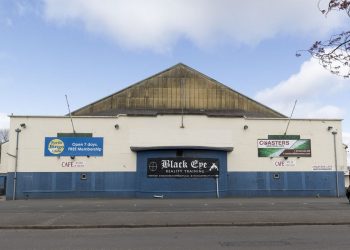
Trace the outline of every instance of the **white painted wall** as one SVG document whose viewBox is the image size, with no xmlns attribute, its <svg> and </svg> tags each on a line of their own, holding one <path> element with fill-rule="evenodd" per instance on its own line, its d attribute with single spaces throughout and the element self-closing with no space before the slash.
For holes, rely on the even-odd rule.
<svg viewBox="0 0 350 250">
<path fill-rule="evenodd" d="M 25 123 L 27 127 L 20 132 L 19 145 L 18 172 L 29 172 L 36 171 L 40 172 L 97 171 L 136 171 L 136 153 L 131 151 L 129 147 L 172 146 L 197 146 L 234 147 L 233 152 L 228 153 L 228 171 L 313 171 L 313 166 L 330 166 L 335 170 L 333 135 L 327 129 L 330 125 L 338 132 L 336 136 L 337 145 L 338 171 L 346 171 L 346 160 L 344 148 L 341 139 L 341 120 L 292 120 L 287 134 L 300 135 L 302 139 L 311 139 L 312 157 L 290 158 L 295 160 L 296 165 L 288 167 L 277 167 L 274 163 L 281 159 L 259 158 L 257 154 L 257 139 L 267 139 L 268 135 L 284 134 L 288 119 L 255 119 L 233 118 L 217 118 L 197 115 L 185 116 L 184 121 L 185 128 L 180 128 L 181 122 L 181 117 L 176 115 L 162 115 L 155 117 L 136 117 L 122 116 L 118 118 L 108 117 L 74 117 L 74 124 L 77 132 L 86 133 L 93 133 L 93 137 L 104 137 L 104 157 L 76 157 L 75 161 L 82 161 L 85 166 L 81 168 L 62 168 L 62 161 L 71 161 L 70 157 L 44 157 L 44 143 L 45 137 L 55 137 L 58 132 L 72 133 L 71 123 L 69 117 L 31 117 L 17 116 L 11 117 L 10 128 L 10 140 L 8 152 L 15 155 L 16 128 L 20 128 L 20 123 Z M 7 156 L 8 163 L 8 171 L 14 171 L 14 159 Z M 244 131 L 243 126 L 248 124 L 248 129 Z M 117 122 L 119 129 L 113 127 Z"/>
</svg>

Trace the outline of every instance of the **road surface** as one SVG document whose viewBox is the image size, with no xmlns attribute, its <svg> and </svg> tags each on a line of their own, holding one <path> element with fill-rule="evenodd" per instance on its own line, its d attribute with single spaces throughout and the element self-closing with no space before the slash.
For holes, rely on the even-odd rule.
<svg viewBox="0 0 350 250">
<path fill-rule="evenodd" d="M 224 249 L 264 249 L 268 250 L 279 249 L 316 249 L 320 250 L 325 249 L 349 249 L 350 243 L 350 226 L 344 225 L 333 225 L 319 226 L 275 226 L 263 227 L 218 227 L 154 228 L 112 229 L 76 229 L 32 230 L 0 230 L 0 249 L 12 250 L 27 249 L 45 250 L 72 249 L 76 250 L 85 249 L 118 249 L 141 250 L 176 249 L 183 250 L 187 249 L 194 250 L 199 249 L 203 250 Z"/>
</svg>

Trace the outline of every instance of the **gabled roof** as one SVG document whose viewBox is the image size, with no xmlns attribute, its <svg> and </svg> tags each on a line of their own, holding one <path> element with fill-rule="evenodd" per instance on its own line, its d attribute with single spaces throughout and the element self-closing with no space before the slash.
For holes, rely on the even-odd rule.
<svg viewBox="0 0 350 250">
<path fill-rule="evenodd" d="M 269 117 L 284 118 L 284 115 L 237 92 L 217 81 L 181 63 L 163 71 L 113 94 L 99 100 L 72 112 L 72 115 L 79 116 L 101 116 L 99 115 L 115 116 L 119 114 L 140 115 L 175 114 L 205 114 L 210 116 Z"/>
</svg>

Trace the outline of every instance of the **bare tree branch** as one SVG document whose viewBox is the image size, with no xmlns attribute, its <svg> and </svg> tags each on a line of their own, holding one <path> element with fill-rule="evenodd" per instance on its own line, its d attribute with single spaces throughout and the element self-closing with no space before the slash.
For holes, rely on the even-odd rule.
<svg viewBox="0 0 350 250">
<path fill-rule="evenodd" d="M 9 139 L 9 129 L 0 129 L 0 143 L 3 143 L 8 141 Z"/>
<path fill-rule="evenodd" d="M 350 17 L 350 1 L 348 0 L 329 0 L 326 2 L 328 2 L 327 6 L 324 6 L 327 8 L 323 8 L 322 9 L 321 4 L 325 2 L 324 0 L 319 0 L 318 5 L 319 10 L 326 16 L 327 16 L 329 12 L 334 11 L 345 11 Z"/>
<path fill-rule="evenodd" d="M 312 45 L 310 49 L 305 50 L 301 51 L 297 51 L 296 56 L 301 56 L 301 52 L 308 52 L 312 57 L 317 59 L 322 66 L 333 74 L 346 78 L 350 78 L 350 31 L 346 31 L 339 34 L 333 35 L 329 40 L 321 42 L 322 41 L 317 41 Z M 345 11 L 350 18 L 350 0 L 319 0 L 318 7 L 322 14 L 326 16 L 332 11 Z M 329 3 L 323 9 L 320 5 L 325 2 Z"/>
</svg>

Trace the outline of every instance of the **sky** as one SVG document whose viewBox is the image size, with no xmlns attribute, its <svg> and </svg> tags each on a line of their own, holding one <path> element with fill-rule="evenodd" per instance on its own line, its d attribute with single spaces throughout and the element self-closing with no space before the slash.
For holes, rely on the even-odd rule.
<svg viewBox="0 0 350 250">
<path fill-rule="evenodd" d="M 331 35 L 349 29 L 350 18 L 340 12 L 331 13 L 326 17 L 321 14 L 318 7 L 319 0 L 253 0 L 247 1 L 229 0 L 42 0 L 0 0 L 0 128 L 9 128 L 9 115 L 63 115 L 67 113 L 65 94 L 69 97 L 71 110 L 77 109 L 181 62 L 254 99 L 286 115 L 290 115 L 294 102 L 298 100 L 294 114 L 294 118 L 343 118 L 343 142 L 350 145 L 350 80 L 335 76 L 325 70 L 305 51 L 300 58 L 295 56 L 297 51 L 307 49 L 317 40 L 327 40 Z M 319 4 L 328 4 L 325 0 Z"/>
</svg>

